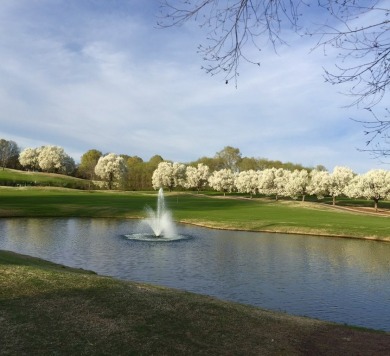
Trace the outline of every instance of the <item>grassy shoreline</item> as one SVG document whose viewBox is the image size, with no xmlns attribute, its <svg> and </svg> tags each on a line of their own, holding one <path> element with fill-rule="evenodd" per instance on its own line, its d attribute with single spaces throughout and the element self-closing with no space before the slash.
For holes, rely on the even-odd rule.
<svg viewBox="0 0 390 356">
<path fill-rule="evenodd" d="M 311 202 L 287 201 L 275 201 L 271 199 L 237 199 L 237 198 L 173 192 L 166 194 L 167 205 L 172 210 L 174 221 L 218 229 L 300 234 L 309 235 L 367 239 L 386 242 L 390 242 L 389 216 L 370 214 L 360 211 L 342 209 L 323 204 Z M 81 191 L 69 189 L 53 188 L 30 188 L 0 188 L 0 217 L 74 217 L 141 218 L 145 216 L 144 207 L 148 205 L 154 208 L 156 201 L 156 192 Z"/>
<path fill-rule="evenodd" d="M 173 354 L 224 355 L 346 355 L 387 355 L 390 348 L 390 334 L 263 310 L 259 308 L 221 301 L 214 298 L 147 284 L 122 281 L 100 276 L 87 271 L 70 268 L 27 256 L 0 250 L 0 351 L 1 355 L 48 354 L 70 355 L 75 354 L 122 354 L 169 355 Z"/>
</svg>

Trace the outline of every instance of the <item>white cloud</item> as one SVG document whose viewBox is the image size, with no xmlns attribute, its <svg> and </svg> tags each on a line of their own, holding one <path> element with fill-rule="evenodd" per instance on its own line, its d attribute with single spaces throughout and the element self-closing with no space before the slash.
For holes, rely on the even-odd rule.
<svg viewBox="0 0 390 356">
<path fill-rule="evenodd" d="M 107 12 L 88 6 L 83 2 L 49 2 L 38 7 L 22 1 L 16 6 L 12 6 L 13 1 L 6 1 L 7 6 L 0 8 L 0 39 L 0 123 L 0 137 L 12 139 L 24 147 L 52 144 L 60 145 L 77 161 L 83 153 L 93 148 L 103 151 L 136 155 L 146 159 L 158 153 L 166 159 L 186 162 L 205 156 L 212 156 L 226 145 L 238 147 L 245 156 L 262 157 L 311 165 L 323 164 L 329 168 L 342 164 L 364 171 L 376 165 L 368 156 L 356 151 L 363 143 L 362 128 L 347 119 L 358 113 L 354 110 L 339 109 L 347 100 L 337 93 L 335 88 L 323 83 L 322 68 L 326 61 L 320 52 L 308 55 L 310 45 L 296 41 L 291 48 L 284 47 L 278 55 L 270 51 L 263 51 L 261 67 L 243 64 L 238 88 L 223 84 L 222 78 L 208 77 L 200 70 L 201 59 L 196 53 L 196 34 L 191 34 L 192 28 L 163 30 L 154 28 L 155 19 L 145 10 L 126 2 L 124 7 Z"/>
</svg>

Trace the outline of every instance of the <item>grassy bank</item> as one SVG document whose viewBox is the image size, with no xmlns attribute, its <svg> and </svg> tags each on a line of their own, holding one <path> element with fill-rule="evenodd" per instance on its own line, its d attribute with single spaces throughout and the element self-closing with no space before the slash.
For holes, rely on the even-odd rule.
<svg viewBox="0 0 390 356">
<path fill-rule="evenodd" d="M 64 187 L 78 189 L 87 189 L 91 185 L 90 181 L 69 176 L 65 175 L 57 174 L 53 174 L 41 172 L 36 172 L 24 171 L 9 169 L 0 169 L 0 184 L 6 186 L 49 186 Z"/>
<path fill-rule="evenodd" d="M 224 198 L 220 196 L 208 196 L 195 194 L 173 193 L 166 193 L 167 204 L 172 211 L 175 220 L 183 222 L 218 228 L 278 232 L 342 236 L 377 239 L 390 242 L 390 218 L 354 212 L 338 210 L 328 205 L 310 202 L 284 201 L 275 201 L 271 199 L 254 199 Z M 122 192 L 82 191 L 54 188 L 0 188 L 0 217 L 97 217 L 140 218 L 144 216 L 144 205 L 155 206 L 156 198 L 156 192 Z"/>
<path fill-rule="evenodd" d="M 314 320 L 265 311 L 257 308 L 219 301 L 212 298 L 150 285 L 120 281 L 50 263 L 37 259 L 0 250 L 0 355 L 46 354 L 74 355 L 87 354 L 138 354 L 155 354 L 272 355 L 318 354 L 341 355 L 386 355 L 390 347 L 390 334 L 374 332 Z"/>
</svg>

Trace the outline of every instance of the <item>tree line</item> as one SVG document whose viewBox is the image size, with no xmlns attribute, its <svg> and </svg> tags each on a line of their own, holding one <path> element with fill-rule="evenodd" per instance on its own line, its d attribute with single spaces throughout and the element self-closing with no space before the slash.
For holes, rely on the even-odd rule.
<svg viewBox="0 0 390 356">
<path fill-rule="evenodd" d="M 109 162 L 111 156 L 111 164 L 116 164 L 112 154 L 105 154 L 97 149 L 90 149 L 81 156 L 80 163 L 76 164 L 73 158 L 68 155 L 62 147 L 53 145 L 42 146 L 33 148 L 26 148 L 21 150 L 17 143 L 11 140 L 0 139 L 0 162 L 2 169 L 6 168 L 63 174 L 93 181 L 98 185 L 103 173 L 101 163 L 98 168 L 100 176 L 94 171 L 100 158 L 105 157 L 104 161 Z M 113 174 L 107 173 L 106 178 L 109 185 L 112 189 L 114 184 L 124 190 L 148 190 L 153 189 L 152 176 L 159 163 L 166 161 L 163 157 L 157 154 L 151 157 L 148 161 L 144 161 L 140 156 L 123 154 L 114 155 L 123 158 L 123 163 L 118 166 L 121 173 Z M 269 160 L 265 158 L 243 157 L 239 149 L 227 146 L 211 157 L 202 157 L 192 162 L 186 163 L 186 165 L 195 166 L 200 163 L 207 165 L 211 171 L 227 168 L 236 171 L 240 171 L 252 169 L 257 170 L 274 167 L 283 168 L 290 170 L 308 168 L 298 164 L 276 160 Z"/>
<path fill-rule="evenodd" d="M 112 153 L 104 154 L 100 150 L 92 149 L 83 154 L 77 166 L 74 161 L 61 147 L 51 145 L 25 149 L 21 152 L 15 142 L 0 139 L 0 161 L 3 167 L 19 165 L 24 169 L 66 174 L 90 180 L 95 188 L 112 189 L 117 188 L 127 190 L 146 190 L 164 188 L 171 190 L 176 188 L 200 191 L 206 189 L 210 189 L 221 192 L 236 192 L 249 194 L 251 198 L 255 194 L 278 197 L 287 197 L 304 200 L 306 195 L 313 195 L 320 199 L 328 196 L 332 197 L 334 205 L 338 196 L 346 196 L 352 198 L 363 198 L 373 200 L 376 211 L 380 200 L 390 199 L 390 171 L 382 169 L 371 170 L 364 174 L 357 174 L 347 167 L 335 167 L 333 172 L 328 172 L 322 164 L 314 168 L 303 167 L 301 164 L 285 163 L 263 159 L 243 157 L 238 148 L 227 146 L 212 157 L 202 157 L 195 161 L 187 164 L 167 161 L 157 154 L 145 163 L 139 156 L 120 155 Z"/>
<path fill-rule="evenodd" d="M 161 162 L 153 174 L 152 180 L 154 189 L 164 187 L 170 190 L 179 186 L 188 189 L 194 189 L 198 190 L 210 188 L 216 191 L 226 193 L 236 192 L 249 194 L 251 198 L 257 194 L 265 196 L 274 196 L 277 200 L 280 196 L 295 199 L 301 198 L 303 202 L 306 195 L 312 195 L 320 199 L 329 196 L 333 198 L 333 205 L 337 204 L 335 199 L 340 196 L 346 196 L 350 198 L 364 198 L 373 201 L 376 212 L 380 200 L 390 199 L 390 171 L 379 169 L 371 170 L 364 174 L 355 174 L 350 168 L 336 166 L 332 172 L 316 169 L 309 171 L 305 169 L 296 169 L 292 171 L 284 168 L 267 168 L 263 170 L 247 170 L 239 172 L 226 168 L 210 172 L 209 167 L 201 163 L 195 167 L 177 163 Z"/>
</svg>

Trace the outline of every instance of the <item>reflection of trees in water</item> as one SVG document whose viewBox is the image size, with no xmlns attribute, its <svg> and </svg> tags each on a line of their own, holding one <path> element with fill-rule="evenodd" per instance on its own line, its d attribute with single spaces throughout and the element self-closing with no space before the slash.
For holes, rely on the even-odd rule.
<svg viewBox="0 0 390 356">
<path fill-rule="evenodd" d="M 47 221 L 47 219 L 23 218 L 17 218 L 13 219 L 5 219 L 5 233 L 9 239 L 15 242 L 22 243 L 30 243 L 36 245 L 43 243 L 49 243 L 53 242 L 51 231 L 45 228 L 45 224 Z"/>
<path fill-rule="evenodd" d="M 356 268 L 365 273 L 380 274 L 390 273 L 390 245 L 386 243 L 363 240 L 357 240 L 345 238 L 313 237 L 303 237 L 303 244 L 305 249 L 309 251 L 312 257 L 321 259 L 326 258 L 333 266 L 338 268 L 349 267 Z"/>
<path fill-rule="evenodd" d="M 250 261 L 263 261 L 265 265 L 275 269 L 273 273 L 277 274 L 281 272 L 277 261 L 282 261 L 286 269 L 290 268 L 304 274 L 308 269 L 317 269 L 319 264 L 329 264 L 327 274 L 337 273 L 341 270 L 347 268 L 359 269 L 362 273 L 377 274 L 390 274 L 390 244 L 380 242 L 342 238 L 290 235 L 265 234 L 260 244 L 258 240 L 260 238 L 253 234 L 221 231 L 218 235 L 220 235 L 221 241 L 217 250 L 218 258 L 222 266 L 224 263 L 237 264 L 241 268 Z M 234 243 L 234 248 L 222 240 L 227 238 L 239 239 L 239 243 Z M 286 274 L 289 271 L 281 271 Z"/>
</svg>

